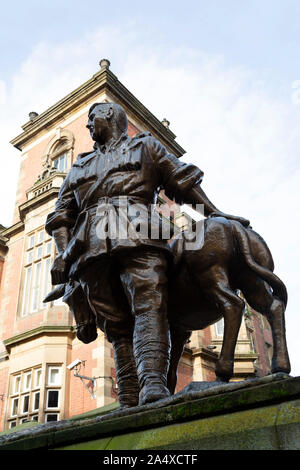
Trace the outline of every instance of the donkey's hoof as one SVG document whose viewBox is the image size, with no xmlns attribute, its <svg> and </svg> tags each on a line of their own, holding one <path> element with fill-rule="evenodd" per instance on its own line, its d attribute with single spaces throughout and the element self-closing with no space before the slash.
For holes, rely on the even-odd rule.
<svg viewBox="0 0 300 470">
<path fill-rule="evenodd" d="M 217 380 L 224 382 L 229 382 L 233 375 L 233 361 L 220 359 L 216 364 L 215 371 L 215 375 L 216 373 Z"/>
<path fill-rule="evenodd" d="M 276 363 L 272 363 L 271 373 L 274 374 L 281 372 L 283 373 L 290 374 L 291 370 L 291 367 L 289 362 L 285 362 L 281 363 L 277 362 Z"/>
</svg>

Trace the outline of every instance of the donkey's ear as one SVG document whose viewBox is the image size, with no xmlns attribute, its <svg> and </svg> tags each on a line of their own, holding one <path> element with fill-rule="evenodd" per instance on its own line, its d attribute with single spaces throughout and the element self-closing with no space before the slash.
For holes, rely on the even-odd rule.
<svg viewBox="0 0 300 470">
<path fill-rule="evenodd" d="M 56 286 L 51 292 L 47 294 L 43 301 L 45 303 L 50 302 L 56 300 L 64 295 L 65 289 L 65 285 L 63 284 L 59 284 L 61 285 Z"/>
</svg>

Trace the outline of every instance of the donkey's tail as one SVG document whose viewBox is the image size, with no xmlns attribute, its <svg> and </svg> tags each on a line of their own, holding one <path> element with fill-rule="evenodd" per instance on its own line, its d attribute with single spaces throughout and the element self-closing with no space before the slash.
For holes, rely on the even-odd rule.
<svg viewBox="0 0 300 470">
<path fill-rule="evenodd" d="M 280 299 L 286 307 L 288 297 L 286 288 L 283 282 L 269 269 L 257 263 L 253 257 L 251 251 L 250 242 L 247 230 L 240 223 L 236 221 L 230 220 L 233 230 L 234 235 L 237 240 L 239 245 L 240 251 L 243 257 L 249 268 L 253 271 L 266 282 L 271 286 L 274 295 Z"/>
</svg>

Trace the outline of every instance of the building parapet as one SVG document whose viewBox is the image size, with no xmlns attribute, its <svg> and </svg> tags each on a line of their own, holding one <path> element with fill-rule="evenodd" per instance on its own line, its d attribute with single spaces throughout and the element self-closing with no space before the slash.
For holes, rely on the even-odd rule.
<svg viewBox="0 0 300 470">
<path fill-rule="evenodd" d="M 26 214 L 33 209 L 33 208 L 43 204 L 49 200 L 57 197 L 62 183 L 66 175 L 65 173 L 54 172 L 47 178 L 42 180 L 38 180 L 33 186 L 26 191 L 27 201 L 19 206 L 20 220 L 24 221 Z"/>
</svg>

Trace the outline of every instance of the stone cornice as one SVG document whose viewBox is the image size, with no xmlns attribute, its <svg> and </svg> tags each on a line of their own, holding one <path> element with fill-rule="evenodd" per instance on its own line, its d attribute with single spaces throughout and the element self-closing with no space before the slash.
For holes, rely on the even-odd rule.
<svg viewBox="0 0 300 470">
<path fill-rule="evenodd" d="M 249 361 L 253 361 L 253 362 L 259 358 L 259 354 L 255 353 L 238 353 L 234 355 L 235 360 L 237 360 L 240 362 L 244 361 L 245 362 Z"/>
<path fill-rule="evenodd" d="M 0 246 L 5 250 L 7 250 L 7 245 L 8 239 L 7 237 L 3 237 L 0 233 Z"/>
<path fill-rule="evenodd" d="M 2 236 L 9 238 L 13 235 L 24 230 L 24 224 L 21 220 L 10 227 L 6 229 L 2 232 L 1 233 Z"/>
<path fill-rule="evenodd" d="M 37 207 L 54 198 L 57 198 L 59 192 L 59 188 L 53 187 L 31 199 L 27 201 L 19 206 L 19 212 L 21 220 L 24 221 L 26 214 L 34 208 Z"/>
<path fill-rule="evenodd" d="M 58 325 L 50 326 L 44 325 L 31 330 L 29 330 L 4 340 L 3 341 L 4 346 L 8 349 L 15 345 L 19 343 L 33 338 L 41 335 L 50 334 L 59 334 L 74 333 L 74 327 L 67 325 Z"/>
<path fill-rule="evenodd" d="M 152 132 L 178 157 L 182 156 L 185 152 L 183 148 L 175 142 L 176 136 L 157 119 L 116 77 L 109 69 L 101 69 L 98 73 L 79 87 L 42 113 L 22 126 L 23 132 L 12 140 L 10 143 L 20 150 L 32 139 L 36 137 L 43 130 L 53 126 L 64 118 L 78 109 L 102 91 L 108 91 L 122 104 L 130 111 Z"/>
<path fill-rule="evenodd" d="M 196 348 L 191 350 L 192 352 L 193 357 L 200 356 L 200 357 L 214 361 L 216 361 L 218 357 L 218 353 L 215 352 L 202 346 L 198 348 Z"/>
</svg>

